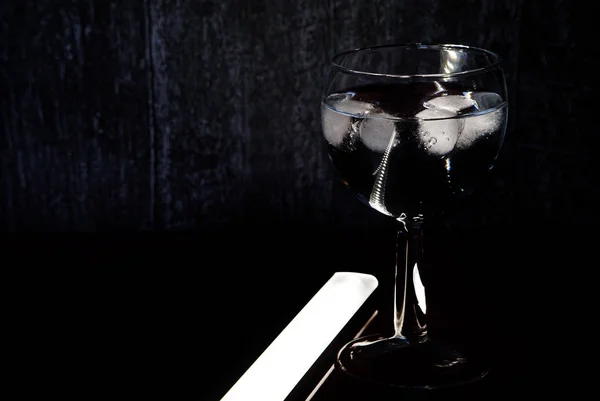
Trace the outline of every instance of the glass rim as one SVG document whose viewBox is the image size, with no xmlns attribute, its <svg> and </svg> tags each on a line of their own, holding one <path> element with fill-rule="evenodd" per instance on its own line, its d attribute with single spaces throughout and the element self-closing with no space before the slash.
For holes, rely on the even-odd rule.
<svg viewBox="0 0 600 401">
<path fill-rule="evenodd" d="M 362 75 L 397 79 L 430 78 L 434 79 L 460 77 L 467 75 L 477 74 L 498 68 L 502 60 L 499 55 L 491 51 L 481 48 L 467 45 L 449 44 L 424 44 L 416 42 L 417 43 L 409 43 L 391 44 L 362 47 L 344 51 L 336 54 L 331 58 L 331 63 L 334 68 L 344 73 L 355 75 Z M 338 63 L 341 58 L 350 54 L 381 49 L 386 48 L 414 48 L 418 50 L 425 49 L 442 49 L 468 51 L 489 55 L 493 58 L 492 62 L 482 67 L 457 72 L 445 73 L 419 74 L 390 74 L 358 70 L 345 67 Z"/>
</svg>

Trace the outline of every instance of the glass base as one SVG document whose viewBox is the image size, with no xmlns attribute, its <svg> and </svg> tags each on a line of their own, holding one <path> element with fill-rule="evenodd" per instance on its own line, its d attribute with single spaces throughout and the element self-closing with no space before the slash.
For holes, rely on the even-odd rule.
<svg viewBox="0 0 600 401">
<path fill-rule="evenodd" d="M 337 362 L 337 367 L 350 376 L 380 385 L 416 389 L 433 389 L 472 383 L 482 378 L 487 374 L 488 370 L 481 362 L 474 359 L 468 359 L 457 351 L 444 345 L 430 341 L 412 343 L 405 339 L 396 337 L 386 338 L 378 336 L 369 336 L 352 341 L 339 351 Z"/>
</svg>

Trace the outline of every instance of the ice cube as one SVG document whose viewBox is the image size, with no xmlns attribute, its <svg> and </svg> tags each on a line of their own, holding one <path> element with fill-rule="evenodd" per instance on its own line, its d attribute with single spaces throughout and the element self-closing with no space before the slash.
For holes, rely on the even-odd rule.
<svg viewBox="0 0 600 401">
<path fill-rule="evenodd" d="M 453 113 L 458 114 L 462 111 L 469 109 L 477 106 L 477 102 L 469 97 L 458 95 L 448 95 L 446 96 L 439 96 L 424 102 L 423 106 L 428 109 L 449 111 Z"/>
<path fill-rule="evenodd" d="M 500 128 L 502 123 L 504 110 L 502 109 L 497 109 L 495 110 L 484 114 L 469 116 L 464 118 L 464 123 L 461 135 L 459 137 L 456 145 L 458 149 L 465 149 L 471 146 L 477 140 L 491 134 Z"/>
<path fill-rule="evenodd" d="M 455 95 L 441 96 L 431 99 L 423 104 L 426 110 L 435 111 L 444 111 L 452 113 L 459 114 L 469 111 L 483 111 L 501 104 L 503 99 L 497 94 L 490 92 L 472 92 L 465 95 Z M 476 115 L 467 116 L 459 119 L 458 124 L 459 131 L 455 142 L 458 149 L 465 149 L 472 145 L 476 140 L 492 133 L 499 128 L 503 118 L 502 110 L 496 110 L 489 113 Z M 420 117 L 423 118 L 433 118 L 431 117 Z"/>
<path fill-rule="evenodd" d="M 490 92 L 471 92 L 467 94 L 476 102 L 478 110 L 484 110 L 496 107 L 503 103 L 501 96 L 496 93 Z"/>
<path fill-rule="evenodd" d="M 336 146 L 341 145 L 345 137 L 352 132 L 352 125 L 355 120 L 354 116 L 366 115 L 375 107 L 371 104 L 350 99 L 342 98 L 342 99 L 334 101 L 327 105 L 322 105 L 322 122 L 324 135 L 326 139 L 331 145 Z"/>
<path fill-rule="evenodd" d="M 418 133 L 418 139 L 427 152 L 436 155 L 445 155 L 451 152 L 456 144 L 461 128 L 461 124 L 460 119 L 456 118 L 456 113 L 442 109 L 426 109 L 416 114 L 416 117 L 422 119 L 419 123 Z"/>
<path fill-rule="evenodd" d="M 492 133 L 499 129 L 504 119 L 504 109 L 496 109 L 488 113 L 469 116 L 463 119 L 464 121 L 462 132 L 457 141 L 457 148 L 461 149 L 465 149 L 472 145 L 475 141 Z M 502 103 L 502 99 L 498 94 L 489 92 L 474 92 L 471 97 L 477 102 L 477 107 L 480 111 L 484 111 L 489 108 L 495 107 Z"/>
<path fill-rule="evenodd" d="M 362 123 L 360 127 L 360 136 L 361 140 L 366 147 L 375 152 L 384 153 L 389 145 L 395 130 L 395 125 L 394 121 L 389 119 L 393 116 L 383 113 L 378 113 L 376 114 L 372 114 L 366 119 Z"/>
</svg>

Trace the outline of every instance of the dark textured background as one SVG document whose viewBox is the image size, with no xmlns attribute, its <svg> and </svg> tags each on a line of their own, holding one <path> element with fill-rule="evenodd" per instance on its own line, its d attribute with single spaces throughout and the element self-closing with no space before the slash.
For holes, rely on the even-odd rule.
<svg viewBox="0 0 600 401">
<path fill-rule="evenodd" d="M 489 48 L 504 57 L 511 102 L 509 134 L 493 184 L 484 199 L 459 217 L 463 224 L 488 225 L 522 220 L 550 221 L 558 217 L 568 225 L 597 221 L 598 186 L 592 173 L 591 130 L 584 130 L 576 116 L 583 90 L 576 81 L 575 65 L 591 65 L 575 55 L 574 3 L 560 0 L 539 3 L 523 1 L 443 1 L 285 0 L 229 1 L 172 0 L 80 1 L 20 0 L 0 4 L 0 223 L 5 231 L 68 231 L 197 229 L 229 226 L 239 223 L 316 224 L 338 226 L 385 224 L 381 217 L 359 203 L 339 184 L 320 137 L 320 91 L 329 58 L 338 51 L 366 45 L 413 41 L 459 43 Z"/>
</svg>

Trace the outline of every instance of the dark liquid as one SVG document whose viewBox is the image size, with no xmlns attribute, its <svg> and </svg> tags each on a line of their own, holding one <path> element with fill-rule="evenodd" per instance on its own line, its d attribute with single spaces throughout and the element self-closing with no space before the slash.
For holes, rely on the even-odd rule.
<svg viewBox="0 0 600 401">
<path fill-rule="evenodd" d="M 396 217 L 404 213 L 410 216 L 443 211 L 451 207 L 456 200 L 471 193 L 492 167 L 502 144 L 506 122 L 506 104 L 496 94 L 470 93 L 465 96 L 460 88 L 444 88 L 443 93 L 432 83 L 414 83 L 398 85 L 384 85 L 358 87 L 329 97 L 323 106 L 323 128 L 328 139 L 330 157 L 341 174 L 343 181 L 362 200 L 381 212 Z M 449 95 L 458 95 L 444 100 L 463 100 L 474 105 L 451 112 L 445 111 L 440 115 L 449 118 L 433 121 L 424 121 L 413 118 L 427 108 L 422 105 L 428 100 Z M 377 124 L 365 125 L 366 121 L 375 118 L 380 119 Z M 381 135 L 371 130 L 371 126 L 382 127 Z M 419 118 L 438 118 L 434 112 Z M 369 107 L 369 111 L 364 113 L 359 112 L 361 108 Z M 372 138 L 381 138 L 374 146 Z"/>
</svg>

